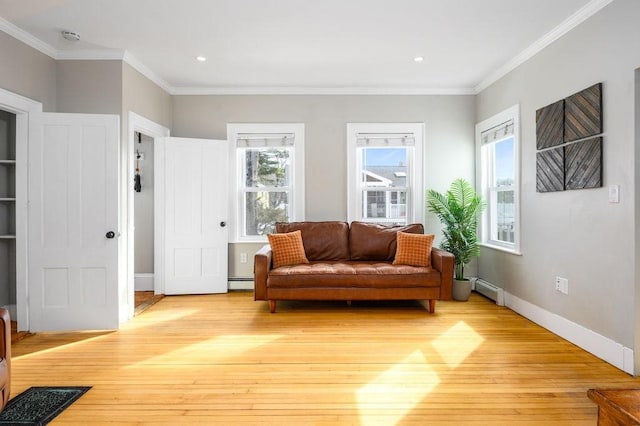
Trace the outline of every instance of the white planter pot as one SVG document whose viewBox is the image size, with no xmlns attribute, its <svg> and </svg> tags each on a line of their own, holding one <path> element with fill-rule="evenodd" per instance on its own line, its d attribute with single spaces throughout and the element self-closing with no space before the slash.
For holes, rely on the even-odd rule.
<svg viewBox="0 0 640 426">
<path fill-rule="evenodd" d="M 454 279 L 453 281 L 452 296 L 454 300 L 459 301 L 467 301 L 471 293 L 472 286 L 472 282 L 468 279 L 458 280 Z"/>
</svg>

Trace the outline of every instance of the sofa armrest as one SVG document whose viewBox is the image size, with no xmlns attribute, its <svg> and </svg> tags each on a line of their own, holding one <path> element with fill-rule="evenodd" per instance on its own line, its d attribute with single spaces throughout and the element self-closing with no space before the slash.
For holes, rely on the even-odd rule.
<svg viewBox="0 0 640 426">
<path fill-rule="evenodd" d="M 266 300 L 267 288 L 267 280 L 269 272 L 272 268 L 272 251 L 270 245 L 266 244 L 255 253 L 254 262 L 254 300 Z"/>
<path fill-rule="evenodd" d="M 452 292 L 454 269 L 454 258 L 453 254 L 438 248 L 432 248 L 431 259 L 432 267 L 440 272 L 441 276 L 441 289 L 440 300 L 452 300 Z"/>
</svg>

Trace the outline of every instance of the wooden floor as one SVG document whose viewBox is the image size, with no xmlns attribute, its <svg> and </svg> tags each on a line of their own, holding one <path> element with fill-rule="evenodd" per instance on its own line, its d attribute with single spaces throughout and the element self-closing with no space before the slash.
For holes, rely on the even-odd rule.
<svg viewBox="0 0 640 426">
<path fill-rule="evenodd" d="M 13 346 L 11 395 L 37 385 L 92 385 L 92 389 L 58 417 L 52 424 L 185 424 L 190 423 L 232 425 L 257 424 L 284 425 L 453 425 L 476 424 L 596 425 L 597 408 L 587 397 L 589 387 L 640 388 L 639 381 L 508 310 L 474 294 L 469 302 L 439 302 L 436 314 L 430 314 L 417 302 L 360 303 L 300 302 L 279 303 L 277 314 L 268 314 L 267 302 L 254 302 L 251 292 L 238 292 L 225 295 L 165 297 L 115 332 L 38 334 L 24 338 Z"/>
</svg>

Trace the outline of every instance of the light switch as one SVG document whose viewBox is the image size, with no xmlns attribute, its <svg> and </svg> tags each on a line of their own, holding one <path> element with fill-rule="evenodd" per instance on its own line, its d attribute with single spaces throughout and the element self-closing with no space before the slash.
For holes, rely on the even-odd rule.
<svg viewBox="0 0 640 426">
<path fill-rule="evenodd" d="M 608 189 L 608 199 L 609 203 L 619 203 L 620 199 L 620 189 L 619 185 L 610 185 Z"/>
</svg>

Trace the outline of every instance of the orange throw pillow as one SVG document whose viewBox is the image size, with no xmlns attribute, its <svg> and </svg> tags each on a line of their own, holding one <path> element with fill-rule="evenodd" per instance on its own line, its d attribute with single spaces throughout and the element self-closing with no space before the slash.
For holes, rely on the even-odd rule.
<svg viewBox="0 0 640 426">
<path fill-rule="evenodd" d="M 300 230 L 288 233 L 267 234 L 272 251 L 273 257 L 273 268 L 277 268 L 283 266 L 302 264 L 310 263 L 306 257 Z"/>
<path fill-rule="evenodd" d="M 431 251 L 435 235 L 431 234 L 426 235 L 401 232 L 397 232 L 397 248 L 393 265 L 404 265 L 424 267 L 431 267 Z"/>
</svg>

